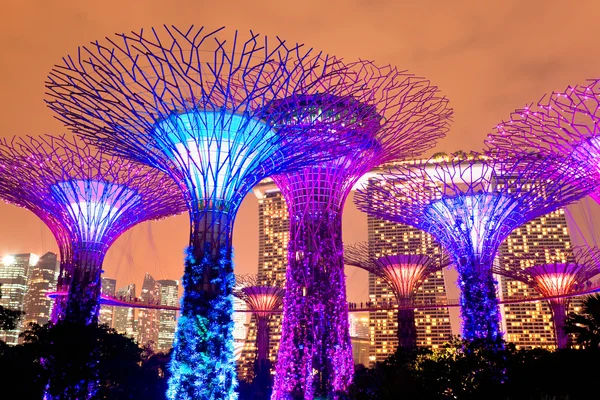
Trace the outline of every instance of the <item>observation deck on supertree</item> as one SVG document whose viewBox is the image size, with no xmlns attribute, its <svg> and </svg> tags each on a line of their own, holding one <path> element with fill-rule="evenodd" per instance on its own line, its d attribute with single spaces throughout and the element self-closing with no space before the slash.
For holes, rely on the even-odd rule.
<svg viewBox="0 0 600 400">
<path fill-rule="evenodd" d="M 164 218 L 185 211 L 185 205 L 177 187 L 170 177 L 156 170 L 109 155 L 102 151 L 76 140 L 64 137 L 43 136 L 6 139 L 0 140 L 0 199 L 32 211 L 46 224 L 56 238 L 60 253 L 61 260 L 58 291 L 68 291 L 67 299 L 57 300 L 53 313 L 53 319 L 67 319 L 72 321 L 90 323 L 97 321 L 101 286 L 100 278 L 104 256 L 111 245 L 120 235 L 138 223 L 148 220 Z"/>
<path fill-rule="evenodd" d="M 258 389 L 261 393 L 270 388 L 271 384 L 270 374 L 271 364 L 268 357 L 269 351 L 269 341 L 270 337 L 269 320 L 274 311 L 280 309 L 282 305 L 285 292 L 284 288 L 266 283 L 260 280 L 258 276 L 254 275 L 236 275 L 236 286 L 233 293 L 237 297 L 244 301 L 248 308 L 256 319 L 257 328 L 256 353 L 256 358 L 254 366 L 254 382 L 258 383 Z"/>
<path fill-rule="evenodd" d="M 234 284 L 231 241 L 232 228 L 236 213 L 243 198 L 260 179 L 352 151 L 356 142 L 351 140 L 353 120 L 344 127 L 319 117 L 339 108 L 337 102 L 352 96 L 361 89 L 353 74 L 333 58 L 277 38 L 274 45 L 269 45 L 267 39 L 252 32 L 247 36 L 221 29 L 213 31 L 192 27 L 186 30 L 166 26 L 162 29 L 121 34 L 80 48 L 76 56 L 63 58 L 63 64 L 54 68 L 47 79 L 48 105 L 70 129 L 115 154 L 142 162 L 166 172 L 177 181 L 187 202 L 191 225 L 190 242 L 183 280 L 184 293 L 172 359 L 168 398 L 236 399 L 235 361 L 233 355 L 232 291 Z M 294 125 L 283 126 L 278 116 L 265 113 L 271 102 L 299 95 L 315 95 L 321 93 L 331 94 L 330 102 L 324 102 L 318 110 L 301 105 L 296 113 L 298 120 Z M 322 135 L 307 135 L 317 124 Z M 338 129 L 349 130 L 347 135 L 332 137 Z"/>
<path fill-rule="evenodd" d="M 512 113 L 510 119 L 497 125 L 494 133 L 489 134 L 486 144 L 490 149 L 502 152 L 527 151 L 559 155 L 571 155 L 587 164 L 590 169 L 600 176 L 600 80 L 595 79 L 586 85 L 570 86 L 561 92 L 554 92 L 543 97 L 535 104 L 529 105 Z M 600 204 L 600 195 L 597 190 L 589 194 L 596 202 Z"/>
<path fill-rule="evenodd" d="M 415 291 L 429 275 L 442 269 L 448 265 L 448 260 L 445 256 L 440 259 L 421 254 L 393 254 L 379 255 L 375 254 L 374 248 L 365 242 L 345 246 L 344 255 L 345 264 L 361 268 L 377 276 L 387 283 L 395 297 L 399 307 L 397 318 L 397 334 L 400 347 L 413 348 L 417 346 L 417 332 L 415 324 L 415 317 L 414 308 L 407 308 L 414 304 Z"/>
<path fill-rule="evenodd" d="M 556 157 L 542 157 L 536 154 L 524 154 L 508 158 L 494 158 L 473 154 L 465 158 L 456 158 L 439 161 L 434 159 L 400 165 L 386 175 L 384 180 L 374 181 L 355 195 L 355 201 L 359 209 L 384 219 L 414 226 L 429 233 L 438 240 L 450 255 L 459 275 L 460 299 L 463 337 L 470 340 L 475 339 L 495 340 L 501 337 L 498 304 L 492 270 L 494 258 L 501 243 L 515 228 L 536 217 L 550 212 L 584 196 L 592 190 L 595 184 L 580 163 L 572 159 Z"/>
<path fill-rule="evenodd" d="M 565 259 L 545 264 L 536 264 L 540 260 L 524 258 L 521 263 L 529 266 L 524 268 L 495 265 L 493 272 L 528 284 L 544 296 L 565 296 L 574 292 L 588 280 L 600 273 L 600 250 L 595 248 L 576 247 Z M 569 336 L 564 330 L 570 297 L 554 297 L 548 300 L 553 317 L 556 341 L 558 349 L 563 349 L 569 347 Z"/>
<path fill-rule="evenodd" d="M 340 127 L 335 129 L 337 138 L 341 140 L 352 131 L 346 128 L 353 123 L 352 132 L 364 138 L 352 149 L 352 153 L 314 164 L 296 171 L 275 175 L 273 179 L 282 192 L 290 214 L 290 236 L 281 341 L 276 369 L 273 399 L 287 399 L 292 392 L 304 394 L 305 398 L 335 396 L 334 393 L 346 390 L 351 382 L 354 370 L 348 322 L 342 239 L 342 214 L 345 201 L 352 188 L 363 175 L 382 163 L 415 155 L 434 146 L 447 130 L 452 112 L 446 99 L 426 80 L 388 66 L 380 68 L 371 62 L 361 61 L 346 66 L 353 72 L 355 81 L 365 89 L 352 98 L 336 101 L 339 108 L 320 118 Z M 310 116 L 325 103 L 332 102 L 332 94 L 294 96 L 270 104 L 267 113 L 281 121 L 279 127 L 290 128 L 302 120 L 302 114 Z M 323 130 L 318 128 L 305 131 L 312 137 L 323 137 Z"/>
</svg>

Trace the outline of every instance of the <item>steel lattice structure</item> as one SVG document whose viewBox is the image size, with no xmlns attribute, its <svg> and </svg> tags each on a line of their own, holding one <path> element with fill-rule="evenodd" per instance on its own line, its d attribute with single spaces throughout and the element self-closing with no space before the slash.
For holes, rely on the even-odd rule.
<svg viewBox="0 0 600 400">
<path fill-rule="evenodd" d="M 527 106 L 512 113 L 510 119 L 497 125 L 494 133 L 490 134 L 486 142 L 491 149 L 512 153 L 515 149 L 561 155 L 570 154 L 574 157 L 586 162 L 590 168 L 600 175 L 600 80 L 595 79 L 586 85 L 570 86 L 561 92 L 554 92 L 534 104 Z M 589 195 L 600 204 L 600 196 L 596 190 Z"/>
<path fill-rule="evenodd" d="M 415 324 L 415 315 L 414 308 L 406 308 L 414 303 L 415 290 L 419 287 L 428 276 L 448 266 L 449 262 L 445 256 L 440 259 L 421 254 L 398 254 L 378 255 L 374 252 L 374 247 L 365 242 L 344 247 L 344 264 L 361 268 L 375 275 L 385 281 L 392 291 L 399 306 L 397 318 L 397 334 L 400 347 L 413 348 L 417 346 L 417 332 Z"/>
<path fill-rule="evenodd" d="M 537 154 L 524 154 L 508 158 L 494 158 L 473 154 L 466 158 L 456 158 L 439 161 L 435 159 L 403 164 L 385 176 L 385 180 L 375 181 L 355 196 L 356 205 L 362 210 L 384 219 L 414 226 L 433 235 L 449 253 L 459 273 L 459 280 L 463 336 L 467 339 L 487 339 L 494 340 L 500 337 L 498 302 L 492 272 L 493 261 L 500 244 L 515 228 L 536 217 L 550 212 L 582 197 L 591 191 L 596 183 L 584 166 L 572 159 L 556 157 L 543 157 Z"/>
<path fill-rule="evenodd" d="M 379 164 L 416 154 L 434 146 L 436 141 L 446 133 L 452 112 L 446 99 L 427 81 L 391 67 L 379 67 L 370 62 L 356 62 L 347 66 L 354 73 L 356 82 L 362 84 L 366 89 L 350 101 L 338 101 L 339 110 L 332 112 L 328 119 L 340 125 L 338 137 L 342 140 L 348 131 L 341 128 L 354 123 L 353 129 L 363 137 L 350 155 L 343 156 L 289 173 L 276 175 L 272 177 L 284 196 L 290 215 L 290 238 L 281 344 L 279 350 L 273 399 L 287 399 L 292 392 L 304 394 L 305 398 L 332 396 L 339 391 L 345 391 L 350 384 L 354 371 L 349 331 L 342 243 L 342 214 L 345 201 L 352 188 L 363 175 Z M 311 109 L 318 109 L 321 103 L 330 101 L 331 95 L 296 96 L 271 104 L 268 111 L 270 115 L 277 115 L 286 127 L 293 126 L 302 119 L 300 114 L 312 115 Z M 314 130 L 311 136 L 321 136 L 322 132 Z"/>
<path fill-rule="evenodd" d="M 76 140 L 63 137 L 43 136 L 6 139 L 0 141 L 0 197 L 8 202 L 32 211 L 45 223 L 55 236 L 61 254 L 61 268 L 58 286 L 60 291 L 68 291 L 67 299 L 56 303 L 53 313 L 54 320 L 63 318 L 88 323 L 97 321 L 99 306 L 101 266 L 107 250 L 120 235 L 133 226 L 143 221 L 162 218 L 185 211 L 185 205 L 177 187 L 169 177 L 156 170 L 111 156 L 102 151 Z"/>
<path fill-rule="evenodd" d="M 521 260 L 521 265 L 528 265 L 523 268 L 518 268 L 499 265 L 494 266 L 494 272 L 525 283 L 537 290 L 542 296 L 565 296 L 575 291 L 580 284 L 583 288 L 584 283 L 594 276 L 600 273 L 600 250 L 596 248 L 576 247 L 571 254 L 567 254 L 565 259 L 545 264 L 537 264 L 538 260 L 533 257 Z M 559 349 L 569 347 L 569 337 L 564 329 L 570 297 L 557 297 L 548 299 L 553 317 L 556 341 Z"/>
<path fill-rule="evenodd" d="M 270 374 L 271 364 L 268 356 L 270 335 L 269 320 L 274 310 L 278 310 L 282 307 L 285 290 L 283 287 L 267 284 L 255 275 L 236 275 L 236 287 L 233 292 L 235 296 L 243 300 L 256 319 L 257 329 L 256 349 L 257 347 L 256 358 L 254 368 L 254 380 L 260 382 L 265 382 L 267 387 L 258 389 L 263 390 L 269 389 L 270 383 Z"/>
<path fill-rule="evenodd" d="M 148 164 L 166 172 L 178 182 L 187 201 L 191 221 L 190 246 L 183 279 L 184 295 L 172 362 L 168 398 L 234 399 L 236 383 L 232 333 L 232 290 L 234 283 L 231 242 L 232 225 L 241 200 L 257 182 L 266 177 L 294 169 L 351 150 L 355 142 L 351 141 L 353 121 L 344 127 L 324 117 L 339 109 L 338 103 L 362 90 L 361 83 L 334 59 L 298 45 L 289 45 L 278 37 L 273 45 L 269 45 L 266 38 L 251 32 L 247 37 L 220 29 L 212 31 L 192 27 L 186 31 L 167 26 L 161 30 L 123 34 L 81 48 L 75 58 L 65 58 L 63 64 L 52 71 L 47 82 L 49 106 L 69 128 L 116 154 Z M 287 115 L 267 112 L 271 102 L 314 94 L 327 93 L 332 96 L 317 109 L 298 104 L 297 121 L 292 125 L 279 122 Z M 348 130 L 340 139 L 338 129 Z M 322 134 L 309 136 L 316 129 Z"/>
</svg>

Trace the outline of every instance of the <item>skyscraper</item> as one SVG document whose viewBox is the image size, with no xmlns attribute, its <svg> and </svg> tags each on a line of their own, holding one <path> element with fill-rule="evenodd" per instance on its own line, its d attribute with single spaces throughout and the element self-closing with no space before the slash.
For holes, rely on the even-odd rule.
<svg viewBox="0 0 600 400">
<path fill-rule="evenodd" d="M 441 257 L 441 246 L 428 234 L 416 228 L 406 225 L 391 222 L 368 215 L 368 240 L 370 245 L 374 246 L 377 256 L 394 253 L 401 254 L 423 254 L 434 257 Z M 433 308 L 431 309 L 418 309 L 415 313 L 415 323 L 417 330 L 417 345 L 426 347 L 436 348 L 450 340 L 453 332 L 448 308 Z M 396 333 L 397 310 L 375 310 L 369 312 L 370 324 L 371 352 L 371 361 L 379 362 L 384 360 L 390 355 L 394 353 L 398 345 Z M 416 304 L 436 304 L 445 302 L 447 298 L 446 284 L 443 270 L 430 275 L 416 290 L 415 299 Z M 383 302 L 394 302 L 394 296 L 387 284 L 381 278 L 369 273 L 369 296 L 372 303 L 379 304 Z"/>
<path fill-rule="evenodd" d="M 32 323 L 43 325 L 49 322 L 54 301 L 45 295 L 48 292 L 56 291 L 56 284 L 60 265 L 57 254 L 49 252 L 39 258 L 35 266 L 30 267 L 31 272 L 28 279 L 27 291 L 24 297 L 24 306 L 23 310 L 25 313 L 22 324 L 25 327 Z"/>
<path fill-rule="evenodd" d="M 112 328 L 113 324 L 115 310 L 115 306 L 108 306 L 102 305 L 100 309 L 99 316 L 99 323 L 104 324 Z M 116 295 L 116 279 L 107 278 L 103 277 L 101 281 L 101 294 L 112 297 Z"/>
<path fill-rule="evenodd" d="M 156 349 L 157 347 L 159 332 L 159 310 L 148 308 L 142 308 L 138 310 L 137 339 L 140 346 L 149 345 L 152 349 Z M 156 304 L 160 303 L 161 293 L 161 285 L 147 272 L 144 277 L 141 294 L 140 296 L 143 303 L 152 304 Z"/>
<path fill-rule="evenodd" d="M 529 222 L 513 231 L 500 247 L 497 260 L 502 265 L 508 265 L 512 268 L 532 266 L 523 264 L 534 260 L 538 263 L 545 263 L 561 261 L 566 261 L 566 254 L 571 248 L 571 238 L 564 210 L 560 209 Z M 546 301 L 532 302 L 502 305 L 501 310 L 506 340 L 513 343 L 519 348 L 530 348 L 539 347 L 552 349 L 556 347 L 552 318 L 549 306 Z M 539 296 L 537 292 L 524 283 L 505 277 L 499 277 L 501 298 Z M 579 307 L 581 302 L 581 298 L 573 298 L 570 303 L 571 311 Z"/>
<path fill-rule="evenodd" d="M 172 348 L 177 324 L 177 311 L 171 310 L 160 310 L 158 314 L 159 326 L 157 344 L 157 351 L 167 352 Z M 174 280 L 160 280 L 156 282 L 160 285 L 160 304 L 168 306 L 178 306 L 178 281 Z"/>
<path fill-rule="evenodd" d="M 248 313 L 244 312 L 234 312 L 233 318 L 234 326 L 233 332 L 234 342 L 234 355 L 237 361 L 241 357 L 245 344 L 248 332 Z M 241 299 L 235 296 L 233 300 L 233 305 L 234 311 L 243 311 L 247 309 L 246 303 Z"/>
<path fill-rule="evenodd" d="M 118 332 L 134 338 L 135 336 L 135 327 L 134 323 L 135 319 L 134 309 L 127 307 L 115 307 L 113 327 Z M 116 297 L 125 300 L 130 300 L 135 298 L 135 284 L 130 284 L 117 290 Z"/>
<path fill-rule="evenodd" d="M 28 278 L 34 270 L 31 268 L 37 264 L 39 258 L 36 254 L 27 253 L 23 254 L 16 254 L 4 256 L 0 265 L 0 278 L 1 292 L 0 305 L 9 309 L 23 311 L 25 295 L 27 291 L 27 284 Z M 4 331 L 0 331 L 0 340 L 4 341 L 9 344 L 17 344 L 20 331 L 21 333 L 22 323 L 14 330 Z"/>
</svg>

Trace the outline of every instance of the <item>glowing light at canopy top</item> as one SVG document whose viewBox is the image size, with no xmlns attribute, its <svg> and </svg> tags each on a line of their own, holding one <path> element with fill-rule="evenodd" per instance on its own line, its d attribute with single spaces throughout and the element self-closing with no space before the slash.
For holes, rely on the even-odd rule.
<svg viewBox="0 0 600 400">
<path fill-rule="evenodd" d="M 120 235 L 135 224 L 146 220 L 163 218 L 183 211 L 185 206 L 174 182 L 162 173 L 106 154 L 102 151 L 77 141 L 61 137 L 44 136 L 37 138 L 30 137 L 7 139 L 0 142 L 0 198 L 34 212 L 53 232 L 60 250 L 61 264 L 57 290 L 68 293 L 67 299 L 58 299 L 53 310 L 53 320 L 67 318 L 71 320 L 88 323 L 96 321 L 99 306 L 101 266 L 107 250 Z"/>
<path fill-rule="evenodd" d="M 463 336 L 468 339 L 482 338 L 494 340 L 500 336 L 498 303 L 492 272 L 494 257 L 502 241 L 516 228 L 528 221 L 581 198 L 591 191 L 596 184 L 582 164 L 574 159 L 526 154 L 495 158 L 475 154 L 466 159 L 460 157 L 441 161 L 435 159 L 400 165 L 355 195 L 356 205 L 362 210 L 384 219 L 414 226 L 431 234 L 441 243 L 451 256 L 459 274 L 459 286 L 461 290 L 461 312 L 463 323 Z"/>
<path fill-rule="evenodd" d="M 541 264 L 539 259 L 533 255 L 520 259 L 523 266 L 499 265 L 494 266 L 494 272 L 525 283 L 530 285 L 545 297 L 556 296 L 566 296 L 550 298 L 549 302 L 553 317 L 555 333 L 558 348 L 567 348 L 569 344 L 569 336 L 564 330 L 565 321 L 569 302 L 567 295 L 575 291 L 577 285 L 581 285 L 600 272 L 600 252 L 598 248 L 575 247 L 572 252 L 565 254 L 564 259 Z"/>
<path fill-rule="evenodd" d="M 407 348 L 414 348 L 417 344 L 417 335 L 414 309 L 407 308 L 413 304 L 415 291 L 428 276 L 447 266 L 449 260 L 444 256 L 413 254 L 388 254 L 384 255 L 376 254 L 374 249 L 378 248 L 393 251 L 383 242 L 374 242 L 370 247 L 368 243 L 356 243 L 345 248 L 344 257 L 345 264 L 354 266 L 364 269 L 380 278 L 386 282 L 394 295 L 399 306 L 404 308 L 396 310 L 398 327 L 397 332 L 399 346 Z"/>
<path fill-rule="evenodd" d="M 351 153 L 305 167 L 300 170 L 272 176 L 285 198 L 290 215 L 290 239 L 282 331 L 272 400 L 286 399 L 294 393 L 308 398 L 319 397 L 335 397 L 337 392 L 346 391 L 350 384 L 354 371 L 349 331 L 343 256 L 342 231 L 342 216 L 344 203 L 352 188 L 363 175 L 379 164 L 415 155 L 433 146 L 446 132 L 452 112 L 447 101 L 429 81 L 389 66 L 380 67 L 371 62 L 362 61 L 347 65 L 355 75 L 355 82 L 364 88 L 363 92 L 344 98 L 327 93 L 312 96 L 297 96 L 269 105 L 268 114 L 282 119 L 279 128 L 302 129 L 312 138 L 343 140 L 349 135 L 357 135 L 363 139 L 354 146 Z M 329 113 L 320 113 L 321 108 L 328 104 L 338 104 L 337 108 L 328 105 Z M 304 126 L 307 120 L 316 122 L 313 127 Z"/>
<path fill-rule="evenodd" d="M 563 91 L 557 91 L 542 97 L 537 103 L 515 110 L 507 121 L 503 121 L 497 125 L 494 132 L 489 134 L 486 143 L 491 150 L 505 152 L 533 152 L 563 156 L 570 155 L 582 161 L 586 160 L 588 169 L 600 176 L 600 80 L 592 79 L 588 84 L 569 86 Z M 600 196 L 597 189 L 591 195 L 596 202 L 600 203 Z"/>
<path fill-rule="evenodd" d="M 76 56 L 63 58 L 63 65 L 54 68 L 47 79 L 48 105 L 71 130 L 86 137 L 99 146 L 115 154 L 153 166 L 169 174 L 178 184 L 187 203 L 190 216 L 190 242 L 183 281 L 184 294 L 172 359 L 168 398 L 234 399 L 236 382 L 231 319 L 233 279 L 231 236 L 235 215 L 244 196 L 262 179 L 349 153 L 361 139 L 351 135 L 354 121 L 346 121 L 347 135 L 334 138 L 308 135 L 315 124 L 328 132 L 333 132 L 328 126 L 340 127 L 336 121 L 321 121 L 319 117 L 339 108 L 336 100 L 323 104 L 318 111 L 292 99 L 288 106 L 296 109 L 298 125 L 290 126 L 282 122 L 285 116 L 268 113 L 269 106 L 285 99 L 328 93 L 336 99 L 346 99 L 365 92 L 354 71 L 350 71 L 334 58 L 276 38 L 273 45 L 264 37 L 251 32 L 246 36 L 220 28 L 213 31 L 194 27 L 184 30 L 173 27 L 121 34 L 80 48 Z"/>
</svg>

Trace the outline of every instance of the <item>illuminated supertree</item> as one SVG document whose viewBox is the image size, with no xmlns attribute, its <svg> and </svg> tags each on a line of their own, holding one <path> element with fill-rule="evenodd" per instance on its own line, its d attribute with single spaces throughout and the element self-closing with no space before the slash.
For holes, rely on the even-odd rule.
<svg viewBox="0 0 600 400">
<path fill-rule="evenodd" d="M 61 268 L 58 284 L 59 291 L 68 291 L 67 299 L 58 299 L 53 312 L 53 318 L 88 323 L 97 322 L 101 284 L 100 278 L 102 263 L 107 250 L 120 235 L 133 226 L 146 220 L 162 218 L 185 211 L 185 205 L 173 180 L 160 172 L 141 165 L 125 161 L 81 142 L 63 137 L 42 136 L 0 140 L 0 197 L 8 202 L 32 211 L 46 224 L 55 236 L 61 255 Z"/>
<path fill-rule="evenodd" d="M 512 113 L 510 119 L 497 125 L 495 133 L 490 134 L 486 143 L 492 150 L 501 152 L 528 151 L 540 152 L 548 154 L 565 155 L 569 154 L 582 161 L 600 176 L 600 80 L 592 80 L 588 85 L 570 86 L 561 92 L 553 92 L 549 96 L 545 96 L 536 104 L 527 106 Z M 600 195 L 597 190 L 589 194 L 596 202 L 600 203 Z"/>
<path fill-rule="evenodd" d="M 529 265 L 524 268 L 504 265 L 497 265 L 493 268 L 495 273 L 523 282 L 531 286 L 548 299 L 553 317 L 556 341 L 559 349 L 568 348 L 570 339 L 564 329 L 569 301 L 569 294 L 575 291 L 580 284 L 582 288 L 584 283 L 594 276 L 600 273 L 600 252 L 596 249 L 577 247 L 566 259 L 544 264 L 538 264 L 536 259 L 520 259 L 521 265 Z"/>
<path fill-rule="evenodd" d="M 535 154 L 524 154 L 508 158 L 494 158 L 472 154 L 464 158 L 418 161 L 401 165 L 386 175 L 384 180 L 373 181 L 355 196 L 356 205 L 362 210 L 384 219 L 414 226 L 429 233 L 439 241 L 450 255 L 459 273 L 460 300 L 463 336 L 467 339 L 495 340 L 501 337 L 498 304 L 492 270 L 493 260 L 502 241 L 516 228 L 535 217 L 546 214 L 584 196 L 592 190 L 595 183 L 577 160 L 555 157 L 545 157 Z"/>
<path fill-rule="evenodd" d="M 256 183 L 266 177 L 307 165 L 337 153 L 351 151 L 355 143 L 349 140 L 350 134 L 329 139 L 339 129 L 350 130 L 355 122 L 349 121 L 348 125 L 329 124 L 326 116 L 339 108 L 338 103 L 362 89 L 335 59 L 277 39 L 274 46 L 268 46 L 266 38 L 253 33 L 245 40 L 236 32 L 228 34 L 223 28 L 213 31 L 193 27 L 184 31 L 171 26 L 164 29 L 121 34 L 79 49 L 77 56 L 63 59 L 63 64 L 52 71 L 47 82 L 49 106 L 70 129 L 113 153 L 148 164 L 166 172 L 178 182 L 187 202 L 191 224 L 190 242 L 183 280 L 184 293 L 171 366 L 168 395 L 172 399 L 232 399 L 236 397 L 235 363 L 233 355 L 232 291 L 234 284 L 231 241 L 232 226 L 241 201 Z M 318 109 L 300 106 L 294 126 L 282 126 L 277 116 L 266 112 L 271 102 L 302 94 L 308 95 L 329 92 L 332 97 Z M 315 128 L 321 135 L 310 135 Z"/>
<path fill-rule="evenodd" d="M 283 287 L 268 285 L 257 276 L 253 275 L 238 276 L 236 278 L 236 287 L 233 292 L 235 296 L 243 300 L 255 318 L 257 326 L 256 355 L 256 359 L 254 365 L 254 381 L 260 384 L 257 389 L 262 392 L 267 389 L 270 389 L 271 381 L 270 374 L 271 364 L 268 356 L 270 335 L 269 322 L 270 317 L 273 312 L 281 308 L 285 291 Z"/>
<path fill-rule="evenodd" d="M 354 133 L 360 133 L 363 138 L 349 155 L 342 155 L 329 161 L 316 163 L 302 169 L 272 177 L 284 196 L 290 215 L 290 236 L 281 340 L 272 399 L 288 399 L 292 392 L 307 399 L 331 396 L 340 391 L 345 391 L 350 384 L 354 371 L 349 331 L 342 243 L 342 214 L 345 201 L 352 188 L 363 175 L 379 164 L 417 154 L 435 145 L 436 140 L 445 135 L 452 112 L 446 99 L 440 95 L 438 89 L 427 81 L 391 67 L 380 68 L 370 62 L 358 62 L 347 66 L 355 75 L 355 81 L 364 87 L 365 91 L 349 100 L 337 102 L 339 110 L 334 110 L 326 117 L 333 123 L 339 125 L 337 138 L 342 139 L 350 131 L 340 129 L 353 123 Z M 267 112 L 278 119 L 283 126 L 290 127 L 303 120 L 301 114 L 309 116 L 332 99 L 330 94 L 293 96 L 269 105 Z M 310 136 L 321 136 L 321 132 L 313 131 Z"/>
<path fill-rule="evenodd" d="M 399 307 L 397 318 L 397 335 L 400 347 L 413 348 L 417 346 L 417 333 L 415 323 L 415 315 L 413 306 L 415 291 L 429 275 L 442 269 L 449 264 L 445 256 L 441 259 L 421 254 L 398 254 L 376 255 L 369 243 L 357 243 L 345 247 L 344 256 L 345 264 L 361 268 L 377 276 L 387 283 L 395 297 Z"/>
</svg>

